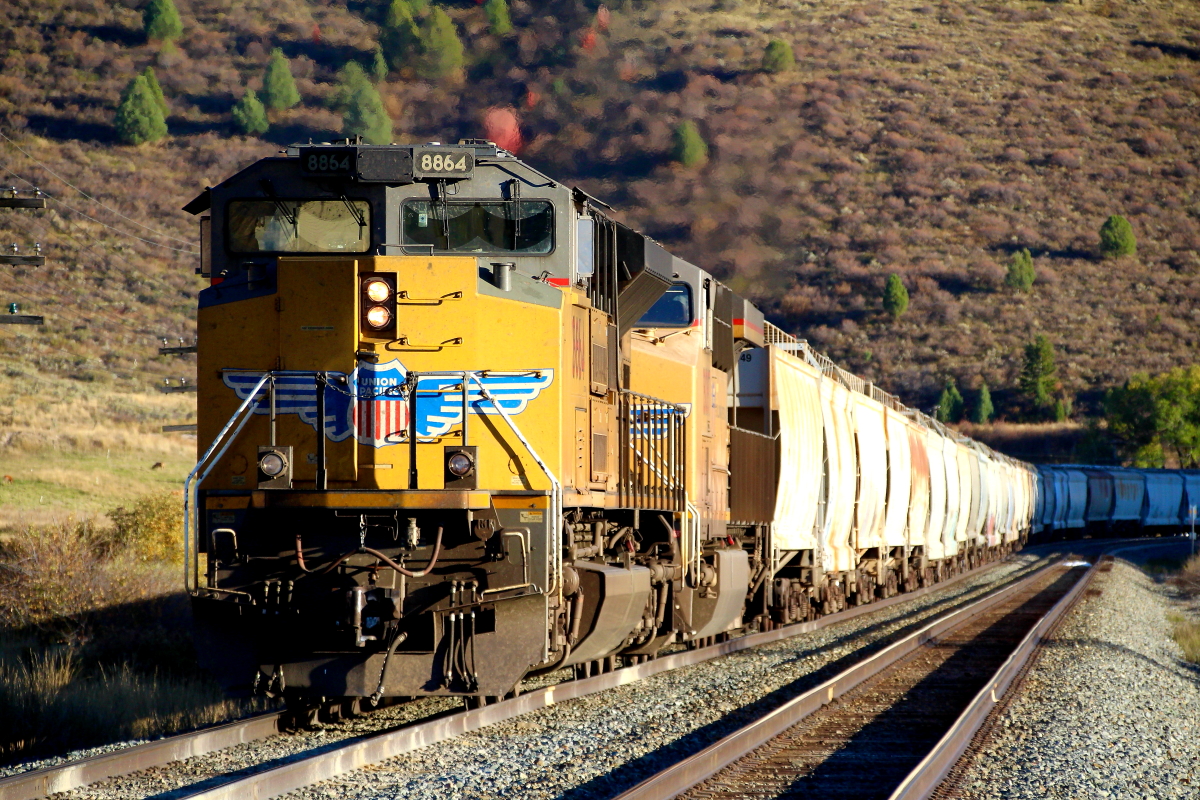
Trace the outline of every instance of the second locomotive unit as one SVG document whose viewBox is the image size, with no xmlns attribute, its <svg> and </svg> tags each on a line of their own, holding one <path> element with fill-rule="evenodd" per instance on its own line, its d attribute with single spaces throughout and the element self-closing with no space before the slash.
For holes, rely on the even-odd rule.
<svg viewBox="0 0 1200 800">
<path fill-rule="evenodd" d="M 297 146 L 245 169 L 188 204 L 202 219 L 204 273 L 212 283 L 199 294 L 199 462 L 188 483 L 188 569 L 202 657 L 230 690 L 344 698 L 449 694 L 482 700 L 506 695 L 529 674 L 574 665 L 586 671 L 657 654 L 662 648 L 807 618 L 923 585 L 1008 550 L 1028 533 L 1035 489 L 1029 468 L 961 438 L 838 368 L 765 322 L 761 312 L 704 271 L 615 220 L 605 203 L 557 182 L 489 143 Z"/>
</svg>

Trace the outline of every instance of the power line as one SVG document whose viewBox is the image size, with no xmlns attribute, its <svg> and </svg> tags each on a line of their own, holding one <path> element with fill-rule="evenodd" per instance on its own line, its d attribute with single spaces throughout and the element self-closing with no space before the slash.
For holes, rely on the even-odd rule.
<svg viewBox="0 0 1200 800">
<path fill-rule="evenodd" d="M 102 255 L 92 243 L 82 241 L 67 231 L 58 232 L 74 243 L 82 250 L 87 250 L 98 256 Z M 123 257 L 105 248 L 102 254 L 116 259 L 132 271 L 146 277 L 144 271 L 134 266 Z M 26 234 L 32 234 L 31 230 L 22 223 L 33 221 L 23 218 L 19 220 L 13 218 L 16 227 L 24 230 Z M 166 289 L 173 292 L 176 287 L 166 284 Z M 118 318 L 122 324 L 128 324 L 124 318 Z M 68 219 L 66 224 L 74 226 Z M 113 298 L 103 297 L 108 301 Z M 47 232 L 43 229 L 42 233 Z"/>
<path fill-rule="evenodd" d="M 8 142 L 17 150 L 70 188 L 114 214 L 128 221 L 141 228 L 161 237 L 178 242 L 191 245 L 191 241 L 178 238 L 164 232 L 156 230 L 122 214 L 91 195 L 75 186 L 23 149 L 12 139 L 0 130 L 0 136 Z"/>
<path fill-rule="evenodd" d="M 155 247 L 190 255 L 197 255 L 199 250 L 187 250 L 170 246 L 149 240 L 108 224 L 91 216 L 43 191 L 46 197 L 58 204 L 102 226 L 122 235 Z M 36 188 L 36 184 L 12 170 L 6 165 L 0 164 L 0 168 L 32 187 Z"/>
</svg>

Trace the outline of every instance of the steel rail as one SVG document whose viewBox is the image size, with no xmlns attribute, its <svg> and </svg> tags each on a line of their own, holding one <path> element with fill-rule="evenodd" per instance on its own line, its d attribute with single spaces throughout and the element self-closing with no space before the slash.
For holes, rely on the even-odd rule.
<svg viewBox="0 0 1200 800">
<path fill-rule="evenodd" d="M 260 740 L 278 734 L 282 712 L 270 712 L 245 719 L 137 745 L 120 750 L 41 769 L 13 775 L 0 779 L 0 800 L 33 800 L 50 794 L 68 791 L 102 780 L 208 753 L 238 744 Z"/>
<path fill-rule="evenodd" d="M 1101 560 L 1101 556 L 1081 579 L 1031 629 L 1001 667 L 996 672 L 987 685 L 982 688 L 929 754 L 910 773 L 891 795 L 889 800 L 925 800 L 931 798 L 969 746 L 992 710 L 1002 701 L 1025 665 L 1041 647 L 1045 637 L 1072 609 L 1094 578 Z M 1125 551 L 1168 545 L 1179 545 L 1180 541 L 1168 541 L 1121 547 L 1107 552 L 1104 556 L 1112 556 Z"/>
<path fill-rule="evenodd" d="M 0 800 L 26 800 L 81 787 L 95 782 L 211 752 L 237 744 L 266 738 L 278 732 L 281 712 L 273 712 L 132 746 L 116 751 L 0 778 Z M 970 570 L 928 587 L 829 615 L 814 621 L 790 624 L 764 633 L 754 634 L 704 648 L 636 665 L 643 669 L 642 677 L 801 634 L 836 624 L 947 588 L 961 581 L 994 568 L 1005 562 L 997 561 Z M 1136 546 L 1141 547 L 1180 543 L 1179 538 Z M 1133 540 L 1112 540 L 1107 544 L 1122 544 Z M 705 654 L 689 661 L 680 658 Z M 1086 546 L 1089 542 L 1081 541 L 1076 546 Z M 621 674 L 635 666 L 616 671 Z"/>
<path fill-rule="evenodd" d="M 330 750 L 189 794 L 177 792 L 172 796 L 181 800 L 265 800 L 467 733 L 528 713 L 563 702 L 643 680 L 654 675 L 844 622 L 948 587 L 966 578 L 994 568 L 1003 561 L 987 564 L 932 586 L 827 616 L 811 622 L 799 623 L 705 647 L 674 654 L 591 677 L 549 686 L 492 705 L 347 742 Z M 1047 567 L 1034 569 L 1034 574 L 1041 574 Z M 1006 595 L 1011 587 L 997 591 Z"/>
<path fill-rule="evenodd" d="M 617 800 L 658 800 L 675 797 L 697 785 L 794 726 L 807 717 L 920 648 L 1003 602 L 1044 577 L 1046 569 L 1063 565 L 1065 559 L 1040 569 L 1022 579 L 937 619 L 786 703 L 706 748 L 660 772 L 618 796 Z"/>
</svg>

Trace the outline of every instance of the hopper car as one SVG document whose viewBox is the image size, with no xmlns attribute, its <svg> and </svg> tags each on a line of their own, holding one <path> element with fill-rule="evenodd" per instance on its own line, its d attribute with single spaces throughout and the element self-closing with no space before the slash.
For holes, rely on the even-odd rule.
<svg viewBox="0 0 1200 800">
<path fill-rule="evenodd" d="M 1036 539 L 1075 538 L 1141 532 L 1153 534 L 1169 534 L 1191 529 L 1191 508 L 1200 506 L 1200 470 L 1184 470 L 1078 465 L 1039 465 L 1036 469 L 1034 524 L 1030 527 Z"/>
</svg>

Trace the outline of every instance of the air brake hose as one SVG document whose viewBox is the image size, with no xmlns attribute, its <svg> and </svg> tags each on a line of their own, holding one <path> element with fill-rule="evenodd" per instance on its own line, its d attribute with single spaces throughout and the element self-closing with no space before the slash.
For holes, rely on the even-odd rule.
<svg viewBox="0 0 1200 800">
<path fill-rule="evenodd" d="M 310 574 L 325 574 L 331 571 L 352 556 L 361 553 L 371 554 L 382 561 L 389 567 L 401 574 L 408 577 L 425 577 L 436 565 L 442 549 L 443 527 L 439 526 L 437 532 L 433 553 L 427 566 L 422 570 L 417 571 L 409 570 L 396 563 L 379 551 L 364 546 L 346 553 L 323 569 L 310 569 L 306 567 L 302 545 L 301 534 L 297 533 L 295 539 L 295 548 L 297 564 L 303 573 Z"/>
</svg>

